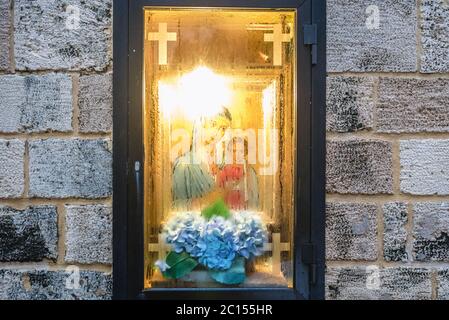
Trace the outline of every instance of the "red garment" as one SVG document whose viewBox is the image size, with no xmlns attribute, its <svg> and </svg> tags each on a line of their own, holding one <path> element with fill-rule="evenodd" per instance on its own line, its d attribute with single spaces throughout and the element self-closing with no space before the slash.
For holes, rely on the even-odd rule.
<svg viewBox="0 0 449 320">
<path fill-rule="evenodd" d="M 229 190 L 231 191 L 227 192 L 224 199 L 226 203 L 230 208 L 234 210 L 238 210 L 245 209 L 245 201 L 243 193 L 239 190 Z"/>
<path fill-rule="evenodd" d="M 225 165 L 222 170 L 218 173 L 217 178 L 217 182 L 219 187 L 224 187 L 226 182 L 235 182 L 240 180 L 243 176 L 244 172 L 243 165 Z"/>
<path fill-rule="evenodd" d="M 226 203 L 231 209 L 235 210 L 244 209 L 245 207 L 245 199 L 244 195 L 242 191 L 237 189 L 227 190 L 226 191 L 227 183 L 233 184 L 239 182 L 244 176 L 244 170 L 243 165 L 225 165 L 221 171 L 217 175 L 217 182 L 219 187 L 225 188 L 225 194 L 224 199 Z"/>
</svg>

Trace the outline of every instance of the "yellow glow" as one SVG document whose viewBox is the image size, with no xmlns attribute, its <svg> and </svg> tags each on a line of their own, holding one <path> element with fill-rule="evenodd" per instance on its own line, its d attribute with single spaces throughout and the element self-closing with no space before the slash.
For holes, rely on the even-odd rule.
<svg viewBox="0 0 449 320">
<path fill-rule="evenodd" d="M 158 90 L 160 107 L 162 112 L 165 116 L 172 116 L 175 112 L 183 114 L 192 120 L 202 117 L 207 117 L 215 115 L 222 111 L 222 106 L 228 106 L 231 100 L 232 94 L 230 87 L 230 80 L 226 77 L 216 74 L 207 67 L 199 67 L 192 71 L 182 76 L 175 83 L 171 84 L 160 81 Z"/>
<path fill-rule="evenodd" d="M 178 109 L 178 98 L 176 95 L 176 88 L 172 85 L 162 82 L 164 81 L 158 81 L 158 97 L 160 109 L 164 116 L 169 117 Z"/>
<path fill-rule="evenodd" d="M 270 119 L 271 119 L 273 110 L 275 109 L 276 105 L 276 83 L 274 80 L 269 86 L 264 89 L 262 94 L 263 98 L 262 101 L 262 105 L 264 117 L 264 123 Z"/>
</svg>

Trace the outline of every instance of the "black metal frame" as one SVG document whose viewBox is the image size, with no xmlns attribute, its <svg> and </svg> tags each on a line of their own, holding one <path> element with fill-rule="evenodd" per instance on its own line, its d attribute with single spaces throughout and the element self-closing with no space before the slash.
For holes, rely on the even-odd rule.
<svg viewBox="0 0 449 320">
<path fill-rule="evenodd" d="M 326 26 L 326 0 L 140 0 L 114 0 L 114 79 L 113 186 L 113 295 L 115 299 L 318 299 L 324 299 L 324 274 L 325 252 L 324 248 L 325 154 L 325 122 Z M 290 289 L 157 289 L 143 290 L 144 277 L 143 208 L 142 203 L 143 187 L 139 180 L 141 173 L 135 166 L 136 160 L 143 164 L 142 82 L 143 58 L 143 9 L 147 6 L 279 8 L 297 8 L 297 128 L 297 182 L 295 232 L 295 265 L 294 288 Z M 316 42 L 310 34 L 309 30 L 315 30 Z M 306 31 L 307 40 L 303 37 Z"/>
</svg>

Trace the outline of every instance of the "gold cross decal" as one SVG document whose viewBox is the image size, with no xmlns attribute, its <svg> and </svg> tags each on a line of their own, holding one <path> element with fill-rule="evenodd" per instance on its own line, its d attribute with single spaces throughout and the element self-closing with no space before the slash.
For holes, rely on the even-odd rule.
<svg viewBox="0 0 449 320">
<path fill-rule="evenodd" d="M 176 41 L 177 39 L 177 33 L 175 32 L 167 32 L 167 23 L 159 23 L 159 28 L 158 32 L 152 32 L 148 33 L 148 40 L 153 41 L 158 41 L 158 53 L 159 65 L 167 65 L 167 45 L 169 41 Z"/>
<path fill-rule="evenodd" d="M 275 24 L 273 27 L 273 33 L 265 33 L 264 36 L 264 41 L 267 42 L 273 42 L 273 65 L 277 66 L 281 66 L 282 64 L 282 54 L 283 42 L 290 42 L 292 37 L 293 36 L 289 33 L 286 34 L 282 33 L 282 25 L 280 24 Z"/>
</svg>

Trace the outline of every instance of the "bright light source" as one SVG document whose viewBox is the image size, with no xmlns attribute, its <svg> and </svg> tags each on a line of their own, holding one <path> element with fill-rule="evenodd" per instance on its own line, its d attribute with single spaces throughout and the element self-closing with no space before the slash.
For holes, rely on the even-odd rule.
<svg viewBox="0 0 449 320">
<path fill-rule="evenodd" d="M 170 116 L 177 112 L 183 114 L 192 120 L 202 117 L 208 117 L 213 116 L 221 112 L 223 107 L 229 105 L 232 95 L 232 91 L 230 88 L 230 80 L 226 77 L 215 74 L 213 71 L 206 67 L 199 67 L 192 71 L 182 76 L 173 84 L 168 84 L 159 80 L 159 102 L 161 110 L 165 116 Z"/>
<path fill-rule="evenodd" d="M 265 88 L 262 93 L 262 104 L 264 119 L 264 123 L 270 119 L 271 119 L 273 110 L 275 110 L 276 104 L 276 83 L 274 80 L 270 85 Z"/>
</svg>

